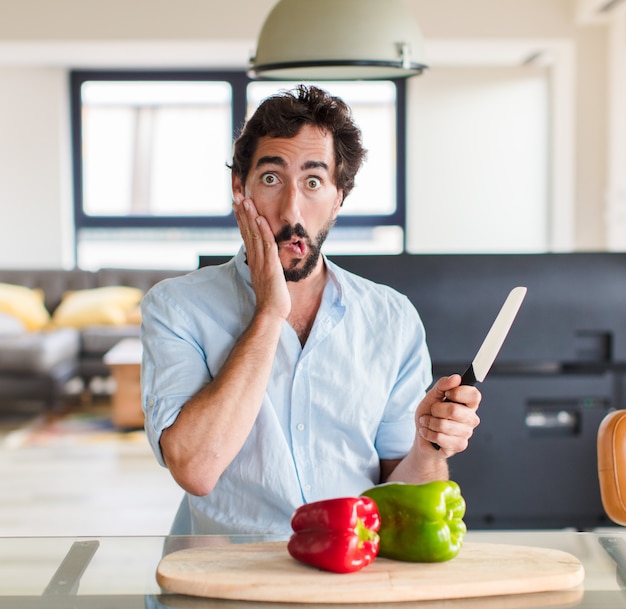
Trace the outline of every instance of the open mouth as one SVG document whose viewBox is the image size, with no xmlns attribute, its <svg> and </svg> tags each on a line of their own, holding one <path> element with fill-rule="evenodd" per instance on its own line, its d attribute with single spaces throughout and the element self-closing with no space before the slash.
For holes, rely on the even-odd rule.
<svg viewBox="0 0 626 609">
<path fill-rule="evenodd" d="M 303 226 L 296 224 L 295 226 L 285 225 L 275 236 L 275 238 L 280 250 L 287 252 L 289 256 L 299 259 L 303 259 L 307 254 L 309 247 L 309 241 L 307 233 Z"/>
<path fill-rule="evenodd" d="M 294 238 L 289 241 L 286 241 L 281 244 L 282 248 L 287 250 L 298 256 L 303 256 L 306 251 L 306 244 L 304 240 L 299 238 Z"/>
</svg>

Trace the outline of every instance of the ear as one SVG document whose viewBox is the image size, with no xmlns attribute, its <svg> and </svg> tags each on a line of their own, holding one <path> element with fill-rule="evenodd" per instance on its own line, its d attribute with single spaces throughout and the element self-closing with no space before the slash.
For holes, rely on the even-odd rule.
<svg viewBox="0 0 626 609">
<path fill-rule="evenodd" d="M 240 178 L 233 173 L 231 176 L 232 191 L 233 199 L 238 198 L 243 199 L 245 195 L 245 189 L 243 184 Z"/>
<path fill-rule="evenodd" d="M 343 200 L 344 196 L 343 193 L 343 189 L 338 189 L 337 194 L 337 198 L 334 205 L 333 210 L 333 217 L 337 216 L 343 204 Z"/>
</svg>

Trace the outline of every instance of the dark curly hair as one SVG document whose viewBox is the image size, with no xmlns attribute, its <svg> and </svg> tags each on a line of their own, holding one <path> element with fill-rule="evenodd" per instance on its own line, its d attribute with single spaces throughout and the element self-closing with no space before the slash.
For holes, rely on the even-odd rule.
<svg viewBox="0 0 626 609">
<path fill-rule="evenodd" d="M 356 175 L 366 157 L 366 151 L 362 144 L 362 133 L 353 120 L 351 109 L 344 101 L 317 87 L 300 84 L 292 90 L 282 91 L 267 98 L 261 103 L 253 115 L 245 124 L 240 134 L 235 141 L 231 170 L 245 184 L 259 139 L 265 136 L 281 138 L 290 138 L 296 136 L 304 125 L 314 125 L 333 136 L 335 157 L 335 180 L 337 188 L 342 189 L 344 200 L 354 186 Z"/>
</svg>

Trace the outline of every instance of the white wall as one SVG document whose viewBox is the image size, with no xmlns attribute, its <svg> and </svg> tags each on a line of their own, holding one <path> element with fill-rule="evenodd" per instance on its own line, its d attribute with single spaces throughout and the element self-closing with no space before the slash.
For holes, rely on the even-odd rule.
<svg viewBox="0 0 626 609">
<path fill-rule="evenodd" d="M 72 265 L 73 231 L 71 222 L 72 202 L 70 183 L 69 126 L 67 75 L 65 70 L 48 68 L 0 68 L 0 207 L 2 219 L 0 223 L 0 266 L 28 268 L 37 266 L 54 267 Z"/>
<path fill-rule="evenodd" d="M 548 129 L 548 69 L 529 66 L 514 68 L 442 68 L 410 82 L 411 109 L 408 132 L 410 147 L 408 158 L 409 190 L 407 249 L 416 252 L 511 252 L 544 251 L 550 247 L 547 219 L 549 150 Z"/>
</svg>

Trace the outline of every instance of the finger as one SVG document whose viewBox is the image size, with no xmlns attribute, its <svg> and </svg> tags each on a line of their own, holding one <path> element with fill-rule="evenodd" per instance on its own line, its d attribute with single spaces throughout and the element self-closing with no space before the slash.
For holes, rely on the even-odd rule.
<svg viewBox="0 0 626 609">
<path fill-rule="evenodd" d="M 467 385 L 461 385 L 445 392 L 445 400 L 449 402 L 460 404 L 472 410 L 476 410 L 480 403 L 482 397 L 479 391 L 476 387 Z"/>
<path fill-rule="evenodd" d="M 433 387 L 434 392 L 437 399 L 441 400 L 445 398 L 447 392 L 459 386 L 461 382 L 461 376 L 458 374 L 453 374 L 446 377 L 439 378 Z"/>
<path fill-rule="evenodd" d="M 259 229 L 256 220 L 258 213 L 251 199 L 245 198 L 239 201 L 237 200 L 233 202 L 233 208 L 240 232 L 245 245 L 249 265 L 254 263 L 262 252 L 262 245 L 260 249 L 257 243 L 260 239 Z"/>
<path fill-rule="evenodd" d="M 439 379 L 427 394 L 418 407 L 418 432 L 421 438 L 425 441 L 424 445 L 432 444 L 435 449 L 440 450 L 447 457 L 466 448 L 469 439 L 473 433 L 473 429 L 479 424 L 479 419 L 476 413 L 481 397 L 480 392 L 473 386 L 460 386 L 462 376 L 455 374 Z"/>
<path fill-rule="evenodd" d="M 420 443 L 423 450 L 436 451 L 442 458 L 447 458 L 453 454 L 448 448 L 449 439 L 444 435 L 434 431 L 424 426 L 420 426 L 418 429 L 418 434 L 420 437 Z"/>
<path fill-rule="evenodd" d="M 448 457 L 464 450 L 468 447 L 470 438 L 473 434 L 473 427 L 456 424 L 447 420 L 434 419 L 425 425 L 420 425 L 418 432 L 420 436 L 425 442 L 426 445 L 431 444 L 437 445 L 445 457 Z"/>
<path fill-rule="evenodd" d="M 468 388 L 472 390 L 459 396 L 455 395 L 450 399 L 444 399 L 433 403 L 429 412 L 423 414 L 431 414 L 440 418 L 446 418 L 462 420 L 472 420 L 476 415 L 481 398 L 480 392 L 474 388 Z"/>
<path fill-rule="evenodd" d="M 251 199 L 244 199 L 243 203 L 244 211 L 247 221 L 248 232 L 251 243 L 255 250 L 255 253 L 262 253 L 262 249 L 261 236 L 259 230 L 259 225 L 257 221 L 259 216 L 255 206 Z"/>
<path fill-rule="evenodd" d="M 420 403 L 418 407 L 418 415 L 425 414 L 430 414 L 434 407 L 442 402 L 446 400 L 446 393 L 461 383 L 461 376 L 457 374 L 454 374 L 448 377 L 441 377 L 436 382 L 429 390 L 424 398 Z"/>
<path fill-rule="evenodd" d="M 267 220 L 263 216 L 257 215 L 255 222 L 258 229 L 259 245 L 263 251 L 264 257 L 271 261 L 275 261 L 279 265 L 278 250 L 278 246 L 275 237 Z"/>
<path fill-rule="evenodd" d="M 259 215 L 252 202 L 249 205 L 246 209 L 248 219 L 250 243 L 250 247 L 253 253 L 254 261 L 258 268 L 267 267 L 273 270 L 281 265 L 278 256 L 278 247 L 273 233 L 266 218 Z"/>
<path fill-rule="evenodd" d="M 466 412 L 461 414 L 465 416 L 457 418 L 443 418 L 426 415 L 420 417 L 419 425 L 434 433 L 442 434 L 450 436 L 454 436 L 467 439 L 473 435 L 473 432 L 480 422 L 479 417 L 474 413 L 463 407 Z"/>
<path fill-rule="evenodd" d="M 452 445 L 457 449 L 466 443 L 473 434 L 473 430 L 479 425 L 480 421 L 475 409 L 469 408 L 465 405 L 448 401 L 434 403 L 430 413 L 425 413 L 420 416 L 418 422 L 419 427 L 428 433 L 422 433 L 422 437 L 435 438 L 457 438 L 461 440 L 461 445 L 457 441 Z M 431 439 L 437 444 L 444 442 L 449 449 L 447 440 Z"/>
</svg>

